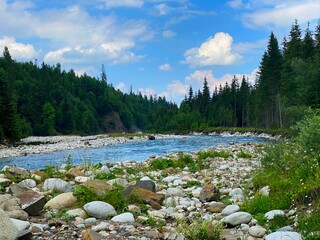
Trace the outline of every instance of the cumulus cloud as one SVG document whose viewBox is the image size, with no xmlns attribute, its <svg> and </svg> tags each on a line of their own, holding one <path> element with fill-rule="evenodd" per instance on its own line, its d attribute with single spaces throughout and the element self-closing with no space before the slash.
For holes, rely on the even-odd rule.
<svg viewBox="0 0 320 240">
<path fill-rule="evenodd" d="M 125 83 L 121 82 L 119 83 L 114 87 L 117 89 L 123 92 L 127 91 L 126 90 L 126 86 Z"/>
<path fill-rule="evenodd" d="M 164 71 L 170 71 L 172 68 L 170 64 L 166 63 L 166 64 L 161 65 L 157 68 L 159 68 L 159 70 Z"/>
<path fill-rule="evenodd" d="M 4 38 L 0 39 L 0 49 L 4 50 L 4 47 L 8 47 L 9 51 L 11 55 L 14 59 L 31 59 L 35 57 L 37 53 L 36 52 L 32 44 L 25 44 L 16 42 L 16 39 L 12 37 L 2 37 Z"/>
<path fill-rule="evenodd" d="M 320 0 L 308 0 L 306 1 L 284 1 L 279 5 L 279 1 L 263 1 L 258 5 L 254 5 L 253 13 L 248 13 L 243 15 L 243 21 L 246 27 L 253 28 L 257 28 L 266 27 L 270 28 L 281 27 L 286 27 L 294 22 L 295 19 L 298 19 L 300 23 L 305 23 L 309 21 L 317 20 L 319 19 L 320 5 Z M 263 6 L 267 5 L 268 7 Z"/>
<path fill-rule="evenodd" d="M 176 33 L 170 30 L 165 30 L 167 31 L 163 31 L 163 37 L 167 38 L 171 38 L 176 36 Z"/>
<path fill-rule="evenodd" d="M 154 33 L 149 28 L 146 22 L 139 20 L 118 21 L 115 15 L 99 16 L 92 16 L 84 9 L 76 5 L 51 9 L 41 10 L 37 10 L 30 5 L 17 2 L 10 3 L 4 0 L 0 0 L 0 21 L 4 23 L 0 25 L 0 33 L 4 33 L 9 36 L 15 36 L 18 38 L 39 38 L 47 48 L 41 50 L 44 56 L 44 60 L 54 64 L 55 62 L 75 64 L 87 61 L 93 64 L 100 64 L 103 62 L 114 64 L 138 61 L 144 56 L 137 55 L 133 52 L 136 42 L 148 40 L 152 38 Z M 125 3 L 130 4 L 133 0 Z"/>
<path fill-rule="evenodd" d="M 184 53 L 185 60 L 183 63 L 189 64 L 194 67 L 201 66 L 226 65 L 230 65 L 234 64 L 238 62 L 242 59 L 242 56 L 234 51 L 232 43 L 233 43 L 233 39 L 228 33 L 218 32 L 215 36 L 202 43 L 200 47 L 196 48 L 192 48 L 188 50 Z"/>
<path fill-rule="evenodd" d="M 171 8 L 166 4 L 160 4 L 158 5 L 154 8 L 158 11 L 159 15 L 164 15 L 168 14 L 171 10 Z"/>
<path fill-rule="evenodd" d="M 242 0 L 232 0 L 228 2 L 227 1 L 227 5 L 231 7 L 232 8 L 238 9 L 242 7 L 243 5 Z"/>
</svg>

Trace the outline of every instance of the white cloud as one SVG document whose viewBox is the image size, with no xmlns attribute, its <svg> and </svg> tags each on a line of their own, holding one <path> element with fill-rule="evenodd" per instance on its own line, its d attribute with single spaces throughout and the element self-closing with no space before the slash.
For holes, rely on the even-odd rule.
<svg viewBox="0 0 320 240">
<path fill-rule="evenodd" d="M 235 52 L 232 45 L 233 41 L 232 37 L 228 33 L 218 32 L 215 36 L 202 43 L 199 48 L 192 48 L 188 50 L 184 53 L 185 59 L 184 63 L 189 64 L 194 67 L 201 66 L 224 65 L 230 65 L 234 64 L 238 62 L 242 59 L 241 55 Z"/>
<path fill-rule="evenodd" d="M 128 8 L 130 7 L 135 8 L 139 8 L 143 6 L 144 2 L 143 0 L 105 0 L 104 2 L 104 6 L 107 8 L 128 7 Z"/>
<path fill-rule="evenodd" d="M 34 48 L 31 44 L 25 44 L 16 42 L 16 39 L 12 37 L 2 37 L 4 38 L 0 39 L 0 49 L 2 49 L 3 50 L 5 46 L 8 47 L 9 51 L 11 55 L 14 59 L 31 59 L 35 57 L 37 53 L 36 52 Z"/>
<path fill-rule="evenodd" d="M 176 36 L 176 33 L 170 30 L 165 30 L 167 31 L 163 31 L 163 37 L 167 38 L 171 38 Z"/>
<path fill-rule="evenodd" d="M 160 15 L 164 15 L 168 14 L 171 10 L 171 8 L 166 4 L 160 4 L 155 7 L 159 14 Z"/>
<path fill-rule="evenodd" d="M 258 28 L 265 27 L 273 29 L 277 27 L 285 27 L 289 26 L 293 23 L 295 19 L 299 19 L 299 23 L 305 23 L 309 21 L 317 20 L 319 19 L 320 5 L 320 0 L 308 0 L 306 1 L 285 1 L 280 4 L 279 5 L 279 1 L 263 1 L 258 5 L 254 5 L 254 12 L 245 14 L 243 16 L 243 20 L 246 27 L 253 28 Z M 268 8 L 264 7 L 264 5 L 268 5 Z"/>
<path fill-rule="evenodd" d="M 157 68 L 159 68 L 159 70 L 164 71 L 168 71 L 172 70 L 172 68 L 170 64 L 166 63 L 166 64 L 161 65 Z"/>
<path fill-rule="evenodd" d="M 44 56 L 44 60 L 53 63 L 57 62 L 75 64 L 89 62 L 92 64 L 101 64 L 102 61 L 108 64 L 114 64 L 138 61 L 143 57 L 135 54 L 133 50 L 137 42 L 150 40 L 154 34 L 149 28 L 146 22 L 139 20 L 118 21 L 115 15 L 101 16 L 92 16 L 84 9 L 78 6 L 70 6 L 63 8 L 55 8 L 43 10 L 39 10 L 34 8 L 30 5 L 19 2 L 10 3 L 4 0 L 0 0 L 0 22 L 5 23 L 0 25 L 0 33 L 19 38 L 32 38 L 41 39 L 40 51 Z M 28 58 L 27 53 L 24 57 Z"/>
<path fill-rule="evenodd" d="M 123 92 L 127 91 L 126 90 L 126 86 L 125 83 L 121 82 L 119 83 L 114 87 L 117 89 Z"/>
<path fill-rule="evenodd" d="M 231 7 L 232 8 L 238 9 L 242 7 L 243 5 L 242 0 L 232 0 L 228 2 L 227 1 L 227 5 Z"/>
<path fill-rule="evenodd" d="M 138 92 L 142 94 L 144 96 L 149 96 L 147 97 L 151 96 L 155 96 L 156 95 L 156 91 L 154 89 L 148 88 L 138 88 Z"/>
</svg>

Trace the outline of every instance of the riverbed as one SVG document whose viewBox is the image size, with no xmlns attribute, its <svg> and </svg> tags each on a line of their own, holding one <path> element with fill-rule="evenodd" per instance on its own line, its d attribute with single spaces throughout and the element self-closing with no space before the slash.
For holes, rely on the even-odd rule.
<svg viewBox="0 0 320 240">
<path fill-rule="evenodd" d="M 83 137 L 72 136 L 66 137 L 52 137 L 47 139 L 31 138 L 25 139 L 26 145 L 11 149 L 11 152 L 15 153 L 19 156 L 14 156 L 5 157 L 0 159 L 0 169 L 7 165 L 20 167 L 31 170 L 38 169 L 42 169 L 48 166 L 59 166 L 65 163 L 77 165 L 82 164 L 93 164 L 110 162 L 141 161 L 145 160 L 153 156 L 158 157 L 174 152 L 189 152 L 200 151 L 207 148 L 222 145 L 230 145 L 238 143 L 257 142 L 265 142 L 270 138 L 265 135 L 254 135 L 250 134 L 240 135 L 231 135 L 227 134 L 221 135 L 206 135 L 194 134 L 181 136 L 171 135 L 157 135 L 154 140 L 148 140 L 148 136 L 120 137 L 115 138 L 111 137 L 103 137 L 99 136 Z M 29 145 L 26 143 L 38 142 L 43 142 L 39 145 Z"/>
</svg>

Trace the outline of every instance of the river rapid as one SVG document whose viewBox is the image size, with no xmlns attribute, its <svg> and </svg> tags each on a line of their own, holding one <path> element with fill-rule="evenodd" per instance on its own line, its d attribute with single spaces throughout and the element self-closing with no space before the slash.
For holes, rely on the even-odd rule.
<svg viewBox="0 0 320 240">
<path fill-rule="evenodd" d="M 266 136 L 240 135 L 187 135 L 183 136 L 178 136 L 156 137 L 156 140 L 137 139 L 133 139 L 126 141 L 117 140 L 112 144 L 94 147 L 90 147 L 90 139 L 87 140 L 88 146 L 78 148 L 60 151 L 56 151 L 47 153 L 33 154 L 28 154 L 25 156 L 5 157 L 0 159 L 0 170 L 6 165 L 24 168 L 29 170 L 42 169 L 48 166 L 60 166 L 65 163 L 70 163 L 74 165 L 85 164 L 94 164 L 110 162 L 138 161 L 142 161 L 154 156 L 164 156 L 167 154 L 174 152 L 185 152 L 183 153 L 199 151 L 216 146 L 223 145 L 231 145 L 239 143 L 256 142 L 264 142 L 270 139 Z"/>
</svg>

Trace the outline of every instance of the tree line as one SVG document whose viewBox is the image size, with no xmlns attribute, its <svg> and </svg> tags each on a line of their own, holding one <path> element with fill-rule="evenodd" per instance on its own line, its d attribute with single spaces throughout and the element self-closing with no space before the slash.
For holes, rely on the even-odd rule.
<svg viewBox="0 0 320 240">
<path fill-rule="evenodd" d="M 143 131 L 164 132 L 171 131 L 180 132 L 201 130 L 211 127 L 249 127 L 269 129 L 274 128 L 287 128 L 303 117 L 311 109 L 320 108 L 320 23 L 316 27 L 314 33 L 307 27 L 303 35 L 297 21 L 295 21 L 288 37 L 283 39 L 281 48 L 273 33 L 271 33 L 268 44 L 261 61 L 255 84 L 250 86 L 245 75 L 239 80 L 235 75 L 229 84 L 221 85 L 211 91 L 205 78 L 202 90 L 194 91 L 191 85 L 188 93 L 178 108 L 175 103 L 169 102 L 164 97 L 144 96 L 140 93 L 122 93 L 107 82 L 107 76 L 103 65 L 101 76 L 96 78 L 87 75 L 77 76 L 73 70 L 68 71 L 62 70 L 59 63 L 53 66 L 42 63 L 39 67 L 37 62 L 18 62 L 13 60 L 7 47 L 3 50 L 3 57 L 0 57 L 0 141 L 6 140 L 13 141 L 29 135 L 92 134 L 115 131 Z"/>
</svg>

